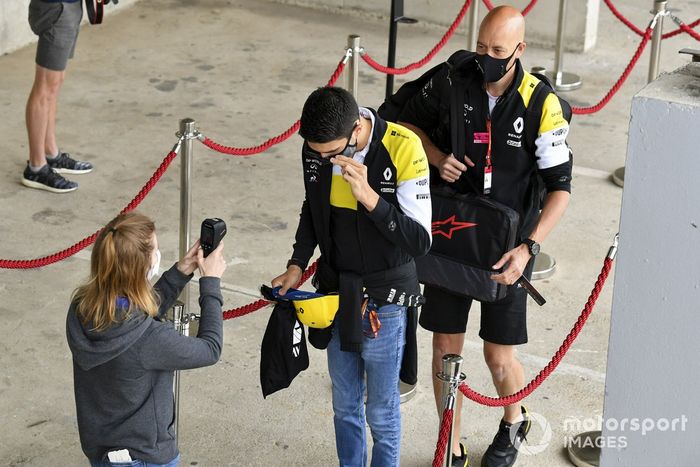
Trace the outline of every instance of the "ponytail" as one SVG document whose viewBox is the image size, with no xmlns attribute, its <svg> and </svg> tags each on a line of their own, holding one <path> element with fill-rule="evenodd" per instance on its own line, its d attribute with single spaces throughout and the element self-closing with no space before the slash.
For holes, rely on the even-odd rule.
<svg viewBox="0 0 700 467">
<path fill-rule="evenodd" d="M 126 318 L 135 311 L 143 312 L 150 316 L 156 316 L 158 307 L 157 299 L 152 287 L 146 278 L 146 272 L 150 266 L 155 226 L 151 220 L 143 215 L 134 212 L 120 215 L 108 223 L 98 236 L 91 254 L 91 270 L 90 277 L 86 283 L 76 289 L 72 298 L 77 304 L 76 310 L 83 324 L 97 331 L 102 331 Z M 129 301 L 128 309 L 120 314 L 117 308 L 117 297 L 124 297 Z"/>
</svg>

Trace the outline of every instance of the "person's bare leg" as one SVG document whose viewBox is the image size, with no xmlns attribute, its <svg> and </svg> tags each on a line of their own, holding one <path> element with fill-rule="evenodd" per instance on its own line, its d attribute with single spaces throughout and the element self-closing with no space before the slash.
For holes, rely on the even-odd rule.
<svg viewBox="0 0 700 467">
<path fill-rule="evenodd" d="M 65 78 L 65 72 L 61 72 L 61 80 L 57 90 L 56 89 L 55 97 L 50 100 L 50 105 L 47 128 L 44 146 L 45 154 L 49 156 L 57 156 L 59 150 L 56 139 L 56 121 L 59 93 Z"/>
<path fill-rule="evenodd" d="M 510 395 L 522 389 L 524 382 L 524 374 L 522 366 L 515 356 L 515 346 L 496 344 L 484 341 L 484 348 L 483 348 L 485 360 L 491 373 L 493 382 L 499 396 L 505 396 Z M 511 405 L 504 407 L 504 421 L 511 423 L 518 421 L 521 416 L 521 403 L 516 403 Z"/>
<path fill-rule="evenodd" d="M 433 344 L 432 377 L 434 394 L 437 410 L 441 421 L 444 408 L 443 403 L 443 382 L 436 376 L 438 372 L 442 372 L 443 368 L 442 357 L 447 354 L 454 354 L 461 355 L 465 337 L 465 333 L 453 334 L 433 333 Z M 461 433 L 461 412 L 463 397 L 459 391 L 457 392 L 453 423 L 453 454 L 461 455 L 459 444 Z"/>
<path fill-rule="evenodd" d="M 31 167 L 38 168 L 46 164 L 46 148 L 47 134 L 49 127 L 49 121 L 51 117 L 53 108 L 54 117 L 59 88 L 62 82 L 64 72 L 50 70 L 37 65 L 34 83 L 27 102 L 26 111 L 26 121 L 29 143 L 29 159 Z M 55 122 L 51 125 L 55 128 Z"/>
</svg>

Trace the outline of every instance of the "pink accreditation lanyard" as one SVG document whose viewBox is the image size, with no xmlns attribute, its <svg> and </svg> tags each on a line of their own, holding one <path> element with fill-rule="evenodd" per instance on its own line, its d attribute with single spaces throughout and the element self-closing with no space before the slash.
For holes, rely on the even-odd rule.
<svg viewBox="0 0 700 467">
<path fill-rule="evenodd" d="M 491 122 L 489 117 L 486 122 L 488 137 L 488 145 L 486 157 L 485 161 L 484 174 L 484 178 L 483 191 L 484 195 L 490 194 L 492 183 L 492 166 L 491 159 L 492 143 L 492 139 Z"/>
</svg>

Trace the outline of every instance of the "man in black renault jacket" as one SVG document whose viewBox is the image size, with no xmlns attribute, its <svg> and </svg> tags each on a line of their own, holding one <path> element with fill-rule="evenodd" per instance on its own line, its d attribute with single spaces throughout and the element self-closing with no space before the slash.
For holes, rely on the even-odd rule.
<svg viewBox="0 0 700 467">
<path fill-rule="evenodd" d="M 484 342 L 484 356 L 498 394 L 502 396 L 517 392 L 524 384 L 523 368 L 515 356 L 515 345 L 527 343 L 526 314 L 526 292 L 512 285 L 523 275 L 529 278 L 541 243 L 562 217 L 569 201 L 572 164 L 566 138 L 569 128 L 558 97 L 547 89 L 548 94 L 534 116 L 528 109 L 539 80 L 524 70 L 519 60 L 525 49 L 523 17 L 519 11 L 509 6 L 494 8 L 485 18 L 480 27 L 475 59 L 450 74 L 446 65 L 406 104 L 398 120 L 420 136 L 431 165 L 440 176 L 433 177 L 433 183 L 449 184 L 461 192 L 477 191 L 516 210 L 520 215 L 519 244 L 492 267 L 506 269 L 490 278 L 500 283 L 511 286 L 505 299 L 491 303 L 481 303 L 481 337 Z M 424 293 L 427 302 L 422 311 L 419 324 L 433 332 L 433 375 L 442 369 L 442 357 L 446 354 L 461 354 L 471 298 L 453 295 L 426 285 Z M 482 466 L 497 467 L 514 465 L 519 447 L 529 430 L 530 423 L 526 410 L 518 403 L 506 407 L 497 434 L 482 459 Z M 452 78 L 465 80 L 463 122 L 466 139 L 466 156 L 458 159 L 452 154 L 449 103 Z M 460 442 L 460 396 L 455 419 L 453 465 L 461 467 L 467 463 L 465 448 Z M 540 191 L 537 173 L 545 183 L 547 194 L 540 214 Z M 434 378 L 435 397 L 440 413 L 442 382 Z"/>
<path fill-rule="evenodd" d="M 286 272 L 272 281 L 272 286 L 280 286 L 282 295 L 299 280 L 317 245 L 322 253 L 314 283 L 321 292 L 339 292 L 341 303 L 327 342 L 328 365 L 333 387 L 332 396 L 337 453 L 340 466 L 366 466 L 368 454 L 365 431 L 365 416 L 373 435 L 372 467 L 399 467 L 401 436 L 399 374 L 406 339 L 407 309 L 422 303 L 413 257 L 425 254 L 431 245 L 431 209 L 428 162 L 420 139 L 411 131 L 394 123 L 383 121 L 373 109 L 359 108 L 351 93 L 339 88 L 325 87 L 312 92 L 304 105 L 299 133 L 305 140 L 302 152 L 302 162 L 306 197 L 303 203 L 292 257 L 288 263 Z"/>
</svg>

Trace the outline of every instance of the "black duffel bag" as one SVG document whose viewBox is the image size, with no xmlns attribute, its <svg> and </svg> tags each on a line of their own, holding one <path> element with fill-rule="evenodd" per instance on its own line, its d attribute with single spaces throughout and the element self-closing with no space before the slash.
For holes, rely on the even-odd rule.
<svg viewBox="0 0 700 467">
<path fill-rule="evenodd" d="M 470 297 L 483 302 L 492 302 L 506 297 L 508 287 L 493 281 L 490 277 L 503 271 L 491 269 L 504 254 L 514 248 L 519 224 L 519 214 L 513 209 L 489 198 L 471 193 L 461 194 L 446 186 L 434 186 L 431 193 L 432 201 L 432 245 L 428 254 L 415 259 L 420 282 L 458 295 Z"/>
</svg>

